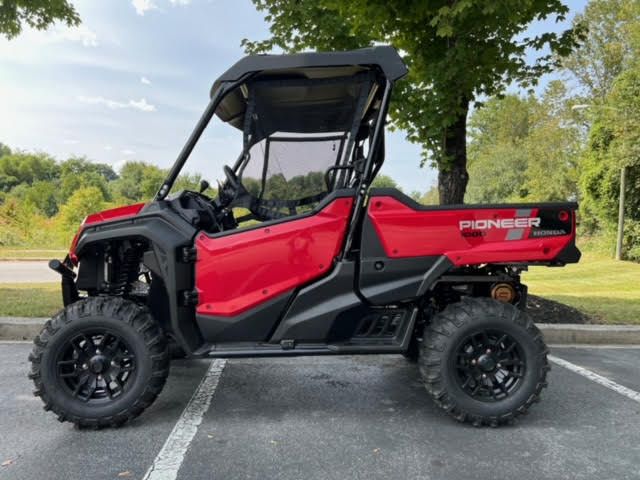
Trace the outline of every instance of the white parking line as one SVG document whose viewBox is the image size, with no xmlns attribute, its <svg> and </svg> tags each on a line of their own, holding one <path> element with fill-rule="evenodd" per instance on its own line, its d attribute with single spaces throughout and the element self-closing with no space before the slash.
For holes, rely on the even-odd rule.
<svg viewBox="0 0 640 480">
<path fill-rule="evenodd" d="M 558 357 L 549 354 L 548 359 L 553 362 L 599 384 L 608 388 L 630 399 L 640 403 L 640 392 L 625 387 L 607 378 L 589 370 Z"/>
<path fill-rule="evenodd" d="M 226 362 L 223 358 L 212 361 L 203 379 L 191 398 L 153 463 L 144 476 L 142 480 L 172 480 L 176 479 L 178 472 L 187 451 L 210 404 Z"/>
</svg>

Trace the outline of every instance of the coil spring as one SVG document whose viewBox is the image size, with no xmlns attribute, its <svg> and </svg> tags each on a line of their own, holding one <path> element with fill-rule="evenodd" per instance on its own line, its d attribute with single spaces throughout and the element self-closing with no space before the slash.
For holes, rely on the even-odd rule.
<svg viewBox="0 0 640 480">
<path fill-rule="evenodd" d="M 138 251 L 133 248 L 129 248 L 124 251 L 121 264 L 120 264 L 115 282 L 113 282 L 110 291 L 111 295 L 118 295 L 123 296 L 128 294 L 130 290 L 132 281 L 134 281 L 138 271 L 139 260 L 140 256 Z"/>
</svg>

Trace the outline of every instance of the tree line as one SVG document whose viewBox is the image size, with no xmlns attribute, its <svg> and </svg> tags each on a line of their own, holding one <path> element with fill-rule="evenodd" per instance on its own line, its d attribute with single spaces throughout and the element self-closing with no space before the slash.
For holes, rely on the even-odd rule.
<svg viewBox="0 0 640 480">
<path fill-rule="evenodd" d="M 111 207 L 151 200 L 168 172 L 152 164 L 136 161 L 126 162 L 117 173 L 109 164 L 91 162 L 85 157 L 75 157 L 59 162 L 46 153 L 14 152 L 7 146 L 0 143 L 0 246 L 50 248 L 66 248 L 80 223 L 89 214 Z M 187 173 L 180 176 L 176 183 L 175 189 L 196 189 L 201 179 L 200 175 Z"/>
</svg>

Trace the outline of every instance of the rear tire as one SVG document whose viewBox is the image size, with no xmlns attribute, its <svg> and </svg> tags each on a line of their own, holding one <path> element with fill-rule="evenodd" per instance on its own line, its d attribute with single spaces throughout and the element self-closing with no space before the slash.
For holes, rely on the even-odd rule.
<svg viewBox="0 0 640 480">
<path fill-rule="evenodd" d="M 169 370 L 169 353 L 167 341 L 148 309 L 133 302 L 116 297 L 90 297 L 70 305 L 49 320 L 34 341 L 35 346 L 29 357 L 31 364 L 30 378 L 35 382 L 34 394 L 42 399 L 46 411 L 50 410 L 57 414 L 59 421 L 69 421 L 81 427 L 99 428 L 120 426 L 134 418 L 151 405 L 164 386 Z"/>
<path fill-rule="evenodd" d="M 512 305 L 485 298 L 465 298 L 461 302 L 450 305 L 443 311 L 437 314 L 425 330 L 420 352 L 419 365 L 425 386 L 437 405 L 458 421 L 471 423 L 476 426 L 496 426 L 511 422 L 520 415 L 525 414 L 533 403 L 539 401 L 541 390 L 547 386 L 546 375 L 550 368 L 547 361 L 548 350 L 538 329 L 525 313 Z"/>
</svg>

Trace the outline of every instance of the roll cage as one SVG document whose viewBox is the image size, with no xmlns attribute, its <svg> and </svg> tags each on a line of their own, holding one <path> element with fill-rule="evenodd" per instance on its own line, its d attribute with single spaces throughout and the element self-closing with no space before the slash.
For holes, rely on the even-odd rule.
<svg viewBox="0 0 640 480">
<path fill-rule="evenodd" d="M 186 143 L 156 196 L 157 201 L 165 198 L 203 132 L 214 115 L 243 132 L 243 150 L 233 166 L 225 170 L 228 179 L 219 189 L 219 201 L 227 207 L 246 207 L 250 213 L 239 219 L 271 220 L 298 214 L 298 209 L 309 209 L 332 191 L 343 188 L 354 188 L 356 192 L 355 207 L 347 241 L 349 247 L 369 185 L 384 161 L 384 122 L 394 82 L 406 74 L 407 69 L 393 47 L 381 46 L 346 52 L 246 56 L 235 64 L 214 83 L 209 104 Z M 275 150 L 288 147 L 299 152 L 297 161 L 309 167 L 295 180 L 306 188 L 296 190 L 297 196 L 278 195 L 269 192 L 269 182 L 276 183 L 287 176 L 283 173 L 273 174 L 271 168 L 279 160 Z M 249 181 L 248 169 L 251 164 L 258 164 L 262 171 Z M 315 168 L 309 164 L 319 159 L 319 148 L 330 149 Z"/>
</svg>

